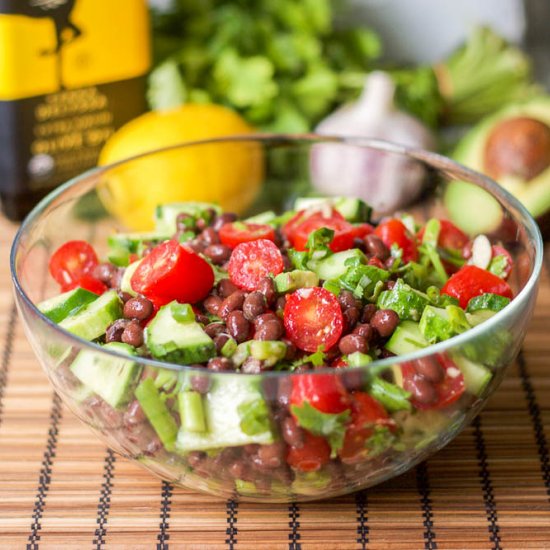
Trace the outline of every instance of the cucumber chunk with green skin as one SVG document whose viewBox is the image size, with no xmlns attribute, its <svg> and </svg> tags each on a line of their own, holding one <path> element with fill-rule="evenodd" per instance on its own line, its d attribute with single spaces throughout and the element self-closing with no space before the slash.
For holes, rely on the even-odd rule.
<svg viewBox="0 0 550 550">
<path fill-rule="evenodd" d="M 481 364 L 470 360 L 463 356 L 455 354 L 453 358 L 454 363 L 461 372 L 464 378 L 466 390 L 473 394 L 473 395 L 480 396 L 492 378 L 492 373 L 488 368 Z"/>
<path fill-rule="evenodd" d="M 247 358 L 251 357 L 263 362 L 265 367 L 269 367 L 273 366 L 284 358 L 287 351 L 287 347 L 285 343 L 277 340 L 271 341 L 250 340 L 239 344 L 232 356 L 233 363 L 238 366 L 242 365 Z"/>
<path fill-rule="evenodd" d="M 135 395 L 145 415 L 160 439 L 166 449 L 170 451 L 173 450 L 178 431 L 178 426 L 156 387 L 152 378 L 146 378 L 137 387 L 135 391 Z"/>
<path fill-rule="evenodd" d="M 316 208 L 321 208 L 326 205 L 335 209 L 347 220 L 351 222 L 369 222 L 372 209 L 368 204 L 361 200 L 356 198 L 340 196 L 342 197 L 303 197 L 295 199 L 294 209 L 298 211 Z"/>
<path fill-rule="evenodd" d="M 261 424 L 255 416 L 254 429 L 247 429 L 253 426 L 241 425 L 251 413 L 251 404 L 255 404 L 254 409 L 264 401 L 266 411 L 270 410 L 261 393 L 261 378 L 254 376 L 232 375 L 228 374 L 213 380 L 211 389 L 202 398 L 206 427 L 206 431 L 201 433 L 187 430 L 183 424 L 177 435 L 176 448 L 179 452 L 185 453 L 196 450 L 206 450 L 250 444 L 269 444 L 273 442 L 274 436 L 271 425 L 268 418 Z"/>
<path fill-rule="evenodd" d="M 384 406 L 386 410 L 392 413 L 402 410 L 411 411 L 412 407 L 409 399 L 411 394 L 398 385 L 386 381 L 377 377 L 372 379 L 369 390 L 370 395 Z"/>
<path fill-rule="evenodd" d="M 128 265 L 124 271 L 121 281 L 121 291 L 131 295 L 132 296 L 137 296 L 138 293 L 132 288 L 131 281 L 133 275 L 139 266 L 143 259 L 140 259 Z"/>
<path fill-rule="evenodd" d="M 176 220 L 179 214 L 184 213 L 189 215 L 196 219 L 201 218 L 205 218 L 208 224 L 211 220 L 211 216 L 210 212 L 214 211 L 216 215 L 221 214 L 222 210 L 220 206 L 212 203 L 198 202 L 193 202 L 170 203 L 157 206 L 154 217 L 155 221 L 155 228 L 157 233 L 173 235 L 177 231 Z"/>
<path fill-rule="evenodd" d="M 486 293 L 479 296 L 473 297 L 468 303 L 466 310 L 469 313 L 473 313 L 482 310 L 489 310 L 493 312 L 497 312 L 501 310 L 510 303 L 510 299 L 493 293 Z"/>
<path fill-rule="evenodd" d="M 337 279 L 346 273 L 350 266 L 345 261 L 357 261 L 361 263 L 366 263 L 366 258 L 363 252 L 358 249 L 351 249 L 333 254 L 327 258 L 317 262 L 310 262 L 312 266 L 308 265 L 318 276 L 320 279 L 324 280 Z"/>
<path fill-rule="evenodd" d="M 433 344 L 450 338 L 468 330 L 471 328 L 464 311 L 459 306 L 448 306 L 444 309 L 428 305 L 425 308 L 419 323 L 419 328 L 425 339 L 429 342 Z"/>
<path fill-rule="evenodd" d="M 347 356 L 347 362 L 350 367 L 360 367 L 368 364 L 372 362 L 373 358 L 369 355 L 359 352 L 353 352 Z"/>
<path fill-rule="evenodd" d="M 179 411 L 183 426 L 185 430 L 193 432 L 206 432 L 206 426 L 202 398 L 201 394 L 195 391 L 183 391 L 178 396 L 178 401 Z"/>
<path fill-rule="evenodd" d="M 100 351 L 83 350 L 77 355 L 70 368 L 73 374 L 81 381 L 84 386 L 101 397 L 113 408 L 119 408 L 127 404 L 132 398 L 133 390 L 141 374 L 142 367 L 130 358 L 137 355 L 134 348 L 126 344 L 118 342 L 111 342 L 102 347 L 106 349 L 130 356 L 129 359 L 118 358 L 102 355 Z"/>
<path fill-rule="evenodd" d="M 420 330 L 418 323 L 411 321 L 401 321 L 386 344 L 385 343 L 385 348 L 389 351 L 397 355 L 402 355 L 415 352 L 424 348 L 430 344 L 428 342 L 424 337 Z"/>
<path fill-rule="evenodd" d="M 39 303 L 37 307 L 42 313 L 52 321 L 59 324 L 63 319 L 71 315 L 75 315 L 80 310 L 92 302 L 98 299 L 98 295 L 85 289 L 79 287 Z"/>
<path fill-rule="evenodd" d="M 115 290 L 109 290 L 73 315 L 67 317 L 59 323 L 59 326 L 72 333 L 86 340 L 95 340 L 104 334 L 108 326 L 116 320 L 122 317 L 122 309 L 123 305 Z"/>
<path fill-rule="evenodd" d="M 487 320 L 497 313 L 488 309 L 484 309 L 482 310 L 478 310 L 473 313 L 466 313 L 466 317 L 469 324 L 473 327 L 478 325 Z"/>
<path fill-rule="evenodd" d="M 281 293 L 292 292 L 300 288 L 305 288 L 317 286 L 319 282 L 319 278 L 316 272 L 304 270 L 292 270 L 294 271 L 279 273 L 274 279 L 274 281 L 277 292 Z"/>
<path fill-rule="evenodd" d="M 118 266 L 127 266 L 130 262 L 130 255 L 135 254 L 141 256 L 145 248 L 151 245 L 154 246 L 162 242 L 171 238 L 171 234 L 160 234 L 153 231 L 148 233 L 120 233 L 112 235 L 108 238 L 108 257 L 109 261 Z"/>
<path fill-rule="evenodd" d="M 145 341 L 150 352 L 156 359 L 184 365 L 204 362 L 214 356 L 216 351 L 213 340 L 206 334 L 201 325 L 193 320 L 189 320 L 189 316 L 183 312 L 192 310 L 187 304 L 183 305 L 176 302 L 171 303 L 161 307 L 155 317 L 145 330 Z"/>
<path fill-rule="evenodd" d="M 379 309 L 390 309 L 396 312 L 399 316 L 401 320 L 419 321 L 425 308 L 430 302 L 428 296 L 424 293 L 411 287 L 400 278 L 391 290 L 386 290 L 381 292 L 377 301 L 377 305 Z"/>
</svg>

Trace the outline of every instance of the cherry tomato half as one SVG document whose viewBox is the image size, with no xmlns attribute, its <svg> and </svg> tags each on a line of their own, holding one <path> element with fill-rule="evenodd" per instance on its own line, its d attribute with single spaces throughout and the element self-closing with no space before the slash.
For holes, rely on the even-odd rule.
<svg viewBox="0 0 550 550">
<path fill-rule="evenodd" d="M 275 241 L 275 230 L 269 225 L 240 222 L 235 222 L 233 223 L 228 223 L 223 225 L 219 231 L 219 236 L 222 243 L 230 248 L 234 248 L 241 243 L 254 241 L 260 239 L 266 239 L 271 241 Z"/>
<path fill-rule="evenodd" d="M 304 374 L 293 377 L 290 405 L 301 406 L 305 401 L 318 410 L 325 413 L 338 414 L 349 408 L 349 399 L 346 391 L 339 376 L 332 374 Z"/>
<path fill-rule="evenodd" d="M 485 293 L 491 293 L 500 295 L 509 298 L 513 298 L 513 292 L 507 282 L 490 272 L 473 265 L 464 265 L 460 270 L 450 277 L 441 290 L 441 294 L 452 296 L 458 299 L 460 307 L 465 309 L 470 299 Z"/>
<path fill-rule="evenodd" d="M 73 288 L 77 285 L 75 283 L 85 275 L 90 275 L 98 264 L 98 259 L 94 250 L 90 244 L 85 241 L 77 240 L 73 240 L 65 243 L 54 252 L 49 261 L 49 270 L 52 277 L 65 289 Z"/>
<path fill-rule="evenodd" d="M 414 238 L 407 229 L 405 225 L 398 219 L 393 218 L 384 221 L 377 226 L 374 233 L 381 239 L 389 249 L 394 243 L 403 250 L 403 254 L 402 259 L 404 263 L 418 260 L 418 253 L 416 243 Z"/>
<path fill-rule="evenodd" d="M 352 225 L 353 229 L 353 234 L 354 238 L 362 239 L 366 236 L 374 232 L 375 228 L 371 225 L 367 223 L 360 223 L 358 224 Z"/>
<path fill-rule="evenodd" d="M 310 352 L 316 352 L 321 345 L 325 351 L 333 347 L 338 341 L 342 333 L 344 324 L 342 311 L 337 298 L 329 291 L 321 287 L 302 288 L 287 296 L 283 317 L 287 336 L 297 348 Z"/>
<path fill-rule="evenodd" d="M 92 292 L 99 295 L 103 294 L 108 288 L 105 284 L 96 278 L 89 275 L 83 275 L 83 276 L 70 285 L 65 285 L 61 288 L 64 292 L 79 287 L 83 288 Z"/>
<path fill-rule="evenodd" d="M 457 251 L 461 251 L 465 245 L 470 241 L 469 237 L 461 230 L 450 221 L 440 219 L 440 230 L 437 243 L 441 248 L 453 250 Z M 417 234 L 417 240 L 421 242 L 424 235 L 425 229 L 423 226 Z"/>
<path fill-rule="evenodd" d="M 172 239 L 157 245 L 141 262 L 131 278 L 131 285 L 134 290 L 144 295 L 158 305 L 163 305 L 175 300 L 184 303 L 194 303 L 206 297 L 214 283 L 214 274 L 211 266 L 195 252 L 185 248 Z"/>
<path fill-rule="evenodd" d="M 324 227 L 334 230 L 334 237 L 329 247 L 334 252 L 346 250 L 353 246 L 354 232 L 354 228 L 336 209 L 331 209 L 330 213 L 328 216 L 323 212 L 318 211 L 308 216 L 300 218 L 294 217 L 286 224 L 284 233 L 290 241 L 293 247 L 300 251 L 305 250 L 307 241 L 311 233 Z"/>
<path fill-rule="evenodd" d="M 229 279 L 238 287 L 245 290 L 252 291 L 257 289 L 262 279 L 270 275 L 274 276 L 282 272 L 284 268 L 283 258 L 279 249 L 272 241 L 264 239 L 260 239 L 254 241 L 242 243 L 236 246 L 231 255 L 228 266 Z"/>
<path fill-rule="evenodd" d="M 304 431 L 304 438 L 303 445 L 299 448 L 293 446 L 289 447 L 286 459 L 288 464 L 293 468 L 305 472 L 311 472 L 319 470 L 322 466 L 328 463 L 330 459 L 330 447 L 326 439 L 320 436 L 316 436 L 307 431 Z"/>
</svg>

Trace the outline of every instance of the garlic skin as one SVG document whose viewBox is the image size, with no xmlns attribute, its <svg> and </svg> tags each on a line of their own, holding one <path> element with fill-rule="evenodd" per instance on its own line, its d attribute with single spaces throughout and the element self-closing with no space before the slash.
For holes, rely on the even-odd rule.
<svg viewBox="0 0 550 550">
<path fill-rule="evenodd" d="M 348 195 L 363 199 L 381 214 L 389 213 L 405 206 L 415 200 L 421 192 L 425 181 L 426 171 L 423 165 L 416 161 L 406 159 L 401 155 L 346 145 L 332 144 L 319 144 L 311 149 L 310 170 L 313 185 L 318 192 L 328 195 Z M 349 137 L 377 138 L 408 146 L 425 149 L 435 149 L 435 140 L 429 130 L 417 119 L 397 109 L 394 104 L 395 84 L 386 72 L 376 71 L 367 76 L 365 87 L 358 101 L 341 108 L 322 121 L 316 129 L 316 134 Z"/>
</svg>

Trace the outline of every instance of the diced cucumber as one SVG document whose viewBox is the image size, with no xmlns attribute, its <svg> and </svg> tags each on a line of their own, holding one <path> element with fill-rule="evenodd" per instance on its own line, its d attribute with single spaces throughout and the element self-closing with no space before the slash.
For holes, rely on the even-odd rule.
<svg viewBox="0 0 550 550">
<path fill-rule="evenodd" d="M 491 293 L 487 293 L 474 297 L 469 300 L 466 310 L 469 313 L 473 313 L 482 310 L 488 310 L 493 312 L 497 312 L 501 310 L 510 303 L 510 299 L 506 297 Z"/>
<path fill-rule="evenodd" d="M 42 313 L 52 321 L 56 323 L 60 323 L 64 319 L 70 315 L 75 315 L 81 309 L 90 303 L 98 299 L 98 295 L 85 289 L 79 287 L 39 303 L 37 307 Z"/>
<path fill-rule="evenodd" d="M 145 378 L 137 387 L 135 391 L 135 395 L 145 415 L 154 429 L 164 446 L 168 451 L 173 450 L 178 430 L 177 424 L 159 393 L 152 378 Z"/>
<path fill-rule="evenodd" d="M 239 344 L 232 357 L 234 364 L 240 366 L 249 357 L 262 361 L 267 368 L 273 366 L 278 362 L 282 360 L 286 356 L 287 347 L 285 343 L 281 341 L 269 341 L 251 340 Z"/>
<path fill-rule="evenodd" d="M 215 346 L 213 341 L 204 331 L 200 324 L 193 320 L 189 320 L 189 316 L 184 315 L 184 306 L 175 302 L 171 303 L 161 307 L 154 319 L 147 327 L 145 331 L 145 341 L 152 355 L 157 359 L 180 364 L 203 363 L 215 355 Z"/>
<path fill-rule="evenodd" d="M 463 375 L 466 389 L 471 393 L 477 396 L 481 395 L 483 391 L 492 378 L 492 372 L 486 367 L 480 363 L 474 362 L 461 355 L 456 354 L 452 356 L 454 362 Z"/>
<path fill-rule="evenodd" d="M 418 323 L 411 321 L 401 321 L 388 341 L 385 346 L 387 350 L 397 355 L 403 355 L 415 352 L 428 346 L 429 344 L 420 331 Z"/>
<path fill-rule="evenodd" d="M 358 260 L 362 263 L 367 262 L 363 252 L 356 248 L 336 253 L 310 266 L 320 279 L 325 280 L 336 279 L 345 274 L 349 267 L 345 262 L 349 260 Z"/>
<path fill-rule="evenodd" d="M 121 281 L 121 285 L 120 287 L 122 292 L 126 292 L 132 296 L 137 296 L 138 293 L 132 288 L 131 284 L 131 280 L 133 275 L 143 260 L 144 259 L 140 259 L 128 265 L 124 271 Z"/>
<path fill-rule="evenodd" d="M 391 290 L 382 291 L 379 296 L 377 302 L 378 309 L 390 309 L 396 312 L 399 316 L 401 320 L 406 320 L 419 321 L 424 309 L 429 303 L 429 299 L 426 294 L 413 288 L 401 279 L 399 279 Z"/>
<path fill-rule="evenodd" d="M 115 290 L 110 290 L 80 310 L 74 315 L 69 316 L 59 323 L 62 328 L 86 340 L 94 340 L 103 335 L 110 324 L 122 316 L 122 303 Z"/>
<path fill-rule="evenodd" d="M 482 309 L 476 311 L 473 313 L 466 313 L 466 317 L 469 323 L 472 327 L 476 326 L 487 320 L 497 313 L 488 309 Z"/>
<path fill-rule="evenodd" d="M 305 210 L 320 207 L 327 205 L 334 208 L 347 220 L 351 222 L 369 222 L 371 211 L 371 207 L 361 200 L 356 198 L 340 196 L 341 197 L 303 197 L 295 199 L 294 210 Z"/>
<path fill-rule="evenodd" d="M 279 273 L 274 279 L 274 281 L 277 292 L 281 293 L 292 292 L 300 288 L 305 288 L 317 286 L 319 282 L 319 277 L 315 272 L 306 270 L 292 270 L 294 271 Z"/>
<path fill-rule="evenodd" d="M 448 339 L 472 328 L 468 321 L 465 313 L 460 307 L 451 305 L 443 309 L 428 305 L 425 308 L 419 323 L 420 331 L 428 342 L 434 343 Z"/>
<path fill-rule="evenodd" d="M 400 385 L 391 383 L 378 377 L 372 379 L 369 390 L 370 395 L 381 403 L 389 412 L 396 412 L 402 410 L 410 411 L 412 408 L 410 401 L 409 402 L 410 393 L 404 390 Z"/>
<path fill-rule="evenodd" d="M 214 380 L 210 391 L 202 397 L 207 431 L 199 433 L 187 430 L 182 424 L 177 437 L 176 449 L 184 453 L 196 450 L 205 450 L 250 444 L 268 444 L 273 442 L 273 433 L 270 425 L 267 421 L 254 431 L 246 430 L 242 428 L 243 416 L 238 410 L 253 403 L 261 404 L 263 402 L 267 411 L 267 406 L 260 390 L 261 381 L 259 377 L 238 375 L 225 375 Z"/>
<path fill-rule="evenodd" d="M 177 216 L 182 213 L 186 213 L 196 218 L 205 218 L 207 222 L 211 222 L 209 212 L 212 209 L 217 215 L 222 212 L 221 208 L 217 205 L 211 203 L 199 202 L 191 202 L 171 203 L 157 206 L 155 213 L 155 222 L 156 232 L 171 235 L 177 231 L 176 222 Z"/>
<path fill-rule="evenodd" d="M 265 211 L 244 220 L 243 221 L 247 223 L 261 224 L 265 224 L 270 225 L 277 217 L 276 213 L 270 209 L 269 211 Z"/>
<path fill-rule="evenodd" d="M 172 234 L 161 234 L 154 232 L 148 233 L 119 233 L 112 235 L 108 238 L 108 260 L 118 266 L 127 266 L 130 262 L 130 255 L 135 254 L 141 256 L 145 248 L 150 245 L 156 245 L 166 240 L 170 239 Z"/>
<path fill-rule="evenodd" d="M 70 368 L 74 375 L 90 390 L 98 395 L 114 408 L 118 408 L 127 404 L 131 399 L 133 389 L 139 378 L 142 368 L 138 363 L 129 359 L 116 358 L 103 355 L 99 352 L 85 350 L 80 352 L 75 359 Z M 118 352 L 132 357 L 136 355 L 134 348 L 124 343 L 113 342 L 105 345 L 105 349 Z"/>
<path fill-rule="evenodd" d="M 178 401 L 179 411 L 183 427 L 186 431 L 202 433 L 206 431 L 206 426 L 202 398 L 201 394 L 195 391 L 184 391 L 179 394 Z"/>
<path fill-rule="evenodd" d="M 350 367 L 359 367 L 364 366 L 372 362 L 373 358 L 369 355 L 364 353 L 358 352 L 353 352 L 347 356 L 347 362 Z"/>
</svg>

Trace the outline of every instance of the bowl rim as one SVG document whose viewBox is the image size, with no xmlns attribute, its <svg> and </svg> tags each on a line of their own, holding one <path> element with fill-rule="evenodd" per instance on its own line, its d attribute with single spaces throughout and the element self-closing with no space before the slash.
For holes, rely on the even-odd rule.
<svg viewBox="0 0 550 550">
<path fill-rule="evenodd" d="M 507 306 L 485 321 L 463 333 L 409 354 L 379 359 L 354 369 L 370 370 L 374 367 L 383 369 L 397 363 L 412 361 L 456 348 L 490 330 L 506 316 L 510 316 L 527 301 L 536 290 L 543 263 L 543 242 L 539 226 L 526 208 L 518 199 L 490 178 L 440 154 L 379 139 L 355 136 L 324 135 L 313 133 L 287 134 L 283 133 L 251 133 L 184 142 L 151 150 L 105 165 L 92 168 L 74 177 L 54 189 L 39 202 L 23 220 L 14 238 L 10 252 L 10 271 L 14 291 L 43 323 L 66 339 L 72 340 L 82 349 L 111 356 L 116 359 L 129 360 L 128 356 L 79 337 L 67 331 L 46 317 L 37 307 L 24 290 L 17 275 L 16 258 L 23 235 L 40 217 L 46 207 L 69 189 L 90 178 L 136 160 L 164 152 L 218 143 L 240 143 L 253 142 L 265 145 L 319 144 L 330 143 L 363 147 L 385 152 L 400 154 L 422 162 L 442 172 L 452 171 L 454 176 L 462 177 L 497 197 L 508 211 L 514 211 L 523 222 L 523 226 L 535 250 L 535 256 L 530 277 L 522 289 Z M 136 356 L 130 360 L 150 367 L 189 372 L 205 373 L 205 369 L 186 365 L 182 365 Z M 265 371 L 258 374 L 251 374 L 233 371 L 208 373 L 212 375 L 240 375 L 270 377 L 300 376 L 306 372 L 278 371 Z M 307 372 L 307 374 L 338 374 L 331 366 Z"/>
</svg>

